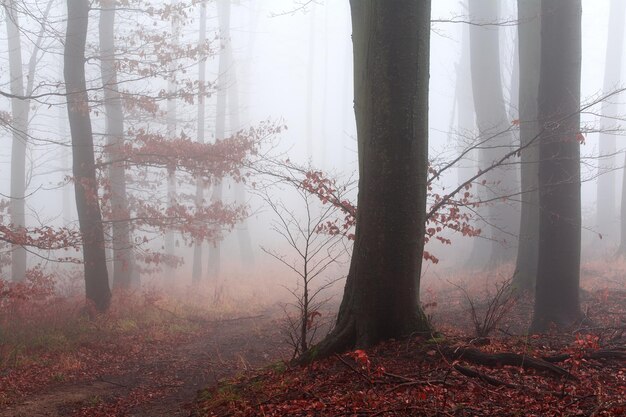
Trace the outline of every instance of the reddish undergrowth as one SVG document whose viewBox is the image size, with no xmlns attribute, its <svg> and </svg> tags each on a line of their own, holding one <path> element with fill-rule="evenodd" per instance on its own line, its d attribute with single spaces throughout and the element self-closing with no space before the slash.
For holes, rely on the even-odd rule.
<svg viewBox="0 0 626 417">
<path fill-rule="evenodd" d="M 257 292 L 241 290 L 237 283 L 221 283 L 199 288 L 180 288 L 163 291 L 150 287 L 128 292 L 115 292 L 110 312 L 99 315 L 84 304 L 84 298 L 73 293 L 61 295 L 64 284 L 42 275 L 39 271 L 24 283 L 16 284 L 0 281 L 0 417 L 41 415 L 52 416 L 96 417 L 121 416 L 161 416 L 188 415 L 184 405 L 192 401 L 197 391 L 208 382 L 276 358 L 283 352 L 271 343 L 279 337 L 270 330 L 279 328 L 270 313 L 265 312 L 266 304 L 253 300 Z M 250 347 L 252 340 L 258 342 L 258 350 Z"/>
<path fill-rule="evenodd" d="M 367 351 L 360 350 L 328 358 L 304 367 L 282 364 L 224 382 L 203 392 L 198 403 L 197 416 L 626 416 L 626 299 L 624 265 L 619 261 L 611 265 L 617 270 L 607 271 L 607 263 L 586 264 L 583 270 L 583 310 L 592 323 L 569 332 L 530 336 L 525 333 L 532 308 L 531 300 L 522 297 L 488 337 L 475 337 L 465 292 L 475 298 L 475 308 L 483 308 L 495 281 L 509 273 L 505 268 L 489 278 L 483 276 L 425 280 L 423 298 L 426 309 L 440 333 L 403 341 L 391 341 Z"/>
</svg>

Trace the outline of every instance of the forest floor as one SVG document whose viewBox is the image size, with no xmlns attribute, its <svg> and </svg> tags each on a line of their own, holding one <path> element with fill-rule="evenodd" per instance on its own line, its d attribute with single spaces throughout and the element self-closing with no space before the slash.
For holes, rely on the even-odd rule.
<svg viewBox="0 0 626 417">
<path fill-rule="evenodd" d="M 251 290 L 242 301 L 244 288 L 233 288 L 230 292 L 212 291 L 213 297 L 195 290 L 176 296 L 154 291 L 123 295 L 117 294 L 111 309 L 106 315 L 91 317 L 80 308 L 81 298 L 39 296 L 35 287 L 0 291 L 0 358 L 0 417 L 66 417 L 364 416 L 626 416 L 626 263 L 611 265 L 599 262 L 584 265 L 581 298 L 588 323 L 570 332 L 535 336 L 526 333 L 533 305 L 529 298 L 497 297 L 498 282 L 511 274 L 509 270 L 441 277 L 433 273 L 422 281 L 422 304 L 438 333 L 399 341 L 390 341 L 368 351 L 357 350 L 325 359 L 308 366 L 289 366 L 291 349 L 286 341 L 284 311 L 271 301 L 259 302 L 258 290 Z M 498 318 L 502 312 L 502 318 L 493 322 L 489 334 L 477 337 L 476 322 L 485 327 L 484 317 Z M 323 319 L 332 321 L 332 315 L 323 312 Z M 486 313 L 496 299 L 498 307 Z"/>
<path fill-rule="evenodd" d="M 358 417 L 403 416 L 626 416 L 626 271 L 621 264 L 618 270 L 609 271 L 606 264 L 601 262 L 584 266 L 581 298 L 587 323 L 569 332 L 529 336 L 526 331 L 532 311 L 532 301 L 526 298 L 514 299 L 499 298 L 505 313 L 487 336 L 477 337 L 472 309 L 481 323 L 497 293 L 496 287 L 477 276 L 471 281 L 447 277 L 443 286 L 427 281 L 423 283 L 422 300 L 438 333 L 402 341 L 390 341 L 367 351 L 357 350 L 318 361 L 308 366 L 276 366 L 225 380 L 201 392 L 194 416 L 220 416 L 354 416 Z M 473 309 L 467 299 L 472 299 Z"/>
<path fill-rule="evenodd" d="M 173 312 L 152 302 L 147 307 L 135 296 L 125 301 L 126 308 L 95 319 L 79 319 L 71 325 L 77 327 L 73 333 L 67 327 L 55 332 L 45 332 L 38 348 L 34 347 L 33 338 L 29 339 L 29 348 L 22 347 L 19 352 L 7 352 L 8 342 L 3 353 L 0 348 L 0 370 L 0 417 L 101 417 L 108 416 L 165 417 L 190 416 L 191 406 L 201 388 L 216 384 L 220 379 L 262 366 L 284 357 L 285 351 L 276 310 L 255 311 L 251 314 L 230 314 L 219 319 L 207 314 Z"/>
</svg>

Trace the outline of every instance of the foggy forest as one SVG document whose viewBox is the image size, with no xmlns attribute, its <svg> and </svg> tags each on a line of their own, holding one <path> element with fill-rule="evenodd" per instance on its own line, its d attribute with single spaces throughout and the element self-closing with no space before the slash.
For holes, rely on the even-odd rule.
<svg viewBox="0 0 626 417">
<path fill-rule="evenodd" d="M 0 13 L 0 417 L 453 416 L 626 416 L 626 153 L 626 0 L 2 0 Z"/>
</svg>

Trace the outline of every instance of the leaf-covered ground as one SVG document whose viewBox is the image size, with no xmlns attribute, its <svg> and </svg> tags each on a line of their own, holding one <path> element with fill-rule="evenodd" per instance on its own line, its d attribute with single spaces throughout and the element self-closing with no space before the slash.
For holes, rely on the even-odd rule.
<svg viewBox="0 0 626 417">
<path fill-rule="evenodd" d="M 479 318 L 494 295 L 495 281 L 510 274 L 510 270 L 495 271 L 491 278 L 459 276 L 423 280 L 422 301 L 439 333 L 401 341 L 391 341 L 368 351 L 355 351 L 325 359 L 306 367 L 291 367 L 279 360 L 291 358 L 290 347 L 286 346 L 280 308 L 269 308 L 271 301 L 259 302 L 258 290 L 250 291 L 244 300 L 233 297 L 245 293 L 244 287 L 231 289 L 231 295 L 216 290 L 212 294 L 192 292 L 170 299 L 157 291 L 116 296 L 112 310 L 106 315 L 92 318 L 81 309 L 81 298 L 60 298 L 43 287 L 4 291 L 0 308 L 0 417 L 53 417 L 312 416 L 626 416 L 626 264 L 609 270 L 604 262 L 584 265 L 582 301 L 589 323 L 573 332 L 536 337 L 525 334 L 533 303 L 519 298 L 487 337 L 476 337 L 468 297 L 472 299 Z M 324 313 L 320 320 L 332 318 Z"/>
<path fill-rule="evenodd" d="M 567 333 L 532 336 L 525 334 L 532 306 L 530 300 L 520 299 L 488 337 L 475 338 L 465 292 L 474 298 L 476 310 L 483 311 L 491 294 L 482 294 L 485 301 L 481 304 L 479 287 L 490 288 L 483 280 L 475 279 L 476 288 L 461 287 L 462 283 L 450 281 L 448 286 L 426 285 L 423 298 L 440 334 L 400 341 L 392 341 L 367 351 L 359 350 L 328 358 L 305 367 L 281 364 L 209 387 L 200 394 L 195 416 L 402 416 L 626 416 L 626 297 L 624 274 L 607 272 L 602 264 L 591 264 L 584 269 L 583 308 L 590 324 Z"/>
<path fill-rule="evenodd" d="M 46 312 L 54 321 L 47 321 L 32 310 L 34 300 L 20 301 L 20 306 L 32 320 L 20 315 L 23 325 L 28 331 L 19 339 L 17 329 L 0 341 L 0 417 L 112 417 L 116 416 L 159 417 L 189 416 L 198 390 L 219 380 L 283 357 L 284 351 L 273 311 L 205 311 L 180 308 L 163 300 L 154 300 L 155 294 L 119 296 L 110 314 L 90 319 L 79 311 L 80 300 L 57 301 L 65 307 Z"/>
</svg>

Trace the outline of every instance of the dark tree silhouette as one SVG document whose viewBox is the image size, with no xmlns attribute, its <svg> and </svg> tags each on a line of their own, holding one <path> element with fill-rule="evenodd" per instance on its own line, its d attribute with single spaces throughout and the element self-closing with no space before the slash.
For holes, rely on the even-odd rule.
<svg viewBox="0 0 626 417">
<path fill-rule="evenodd" d="M 356 237 L 344 294 L 334 331 L 317 346 L 309 350 L 303 359 L 307 360 L 350 348 L 371 346 L 385 339 L 405 337 L 415 332 L 428 331 L 429 325 L 418 303 L 420 274 L 423 251 L 427 184 L 429 54 L 430 32 L 430 1 L 397 0 L 392 2 L 373 0 L 351 0 L 353 33 L 355 88 L 355 111 L 357 123 L 359 166 L 359 187 Z"/>
<path fill-rule="evenodd" d="M 111 295 L 108 281 L 101 210 L 98 202 L 93 138 L 85 76 L 85 49 L 88 24 L 89 0 L 67 0 L 68 14 L 64 57 L 64 76 L 67 90 L 68 110 L 72 144 L 74 186 L 80 230 L 83 242 L 84 273 L 87 299 L 93 302 L 97 310 L 104 311 L 109 307 Z"/>
<path fill-rule="evenodd" d="M 469 0 L 470 19 L 477 24 L 470 25 L 470 55 L 473 97 L 477 124 L 481 141 L 489 140 L 479 147 L 479 169 L 484 169 L 513 149 L 514 136 L 509 128 L 511 123 L 504 98 L 501 76 L 499 25 L 492 23 L 499 21 L 499 3 L 491 0 Z M 512 260 L 515 252 L 507 241 L 511 241 L 516 232 L 518 221 L 516 211 L 511 208 L 511 201 L 501 201 L 500 196 L 511 194 L 515 188 L 515 171 L 508 166 L 504 165 L 485 173 L 483 178 L 486 182 L 485 186 L 478 189 L 480 199 L 489 203 L 479 208 L 479 213 L 486 221 L 484 236 L 489 239 L 476 239 L 470 260 L 476 266 L 484 266 L 485 260 L 491 267 Z"/>
<path fill-rule="evenodd" d="M 519 23 L 518 28 L 519 50 L 519 111 L 520 145 L 525 148 L 521 151 L 521 210 L 519 240 L 516 267 L 514 275 L 514 285 L 516 289 L 523 291 L 530 291 L 534 289 L 536 275 L 539 225 L 538 180 L 538 150 L 537 136 L 539 132 L 539 125 L 537 121 L 537 101 L 541 53 L 540 46 L 540 20 L 541 0 L 518 0 L 518 15 Z"/>
<path fill-rule="evenodd" d="M 530 331 L 541 332 L 554 325 L 558 328 L 567 328 L 582 318 L 579 299 L 581 232 L 580 131 L 581 34 L 581 21 L 582 9 L 580 0 L 543 0 L 541 7 L 541 58 L 538 103 L 538 118 L 541 127 L 539 153 L 539 200 L 540 208 L 539 231 L 539 245 L 534 314 Z"/>
<path fill-rule="evenodd" d="M 115 287 L 126 288 L 130 287 L 134 263 L 130 233 L 129 210 L 126 188 L 126 170 L 122 155 L 124 143 L 124 121 L 122 101 L 118 86 L 115 52 L 115 21 L 116 5 L 114 0 L 102 0 L 99 25 L 99 33 L 101 60 L 101 72 L 104 94 L 104 102 L 106 117 L 106 134 L 107 152 L 112 162 L 108 171 L 111 194 L 112 248 L 113 252 L 113 283 Z"/>
</svg>

